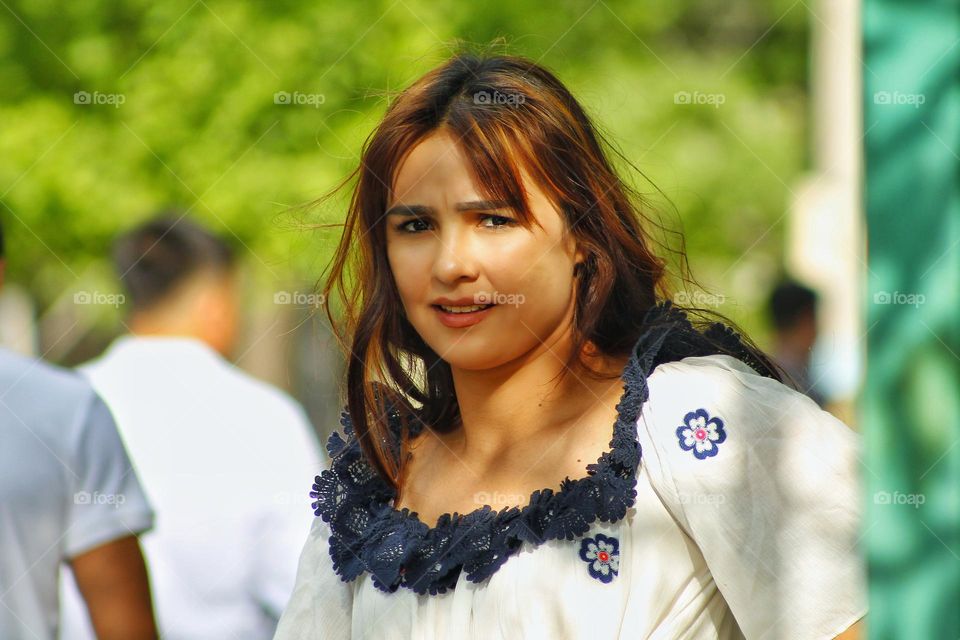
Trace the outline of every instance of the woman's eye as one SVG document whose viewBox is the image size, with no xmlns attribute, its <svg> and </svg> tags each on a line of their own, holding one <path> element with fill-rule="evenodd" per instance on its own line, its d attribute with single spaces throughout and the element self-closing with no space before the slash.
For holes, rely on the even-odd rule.
<svg viewBox="0 0 960 640">
<path fill-rule="evenodd" d="M 427 223 L 425 220 L 417 218 L 403 222 L 397 225 L 397 230 L 408 233 L 418 233 L 426 229 L 413 229 L 408 225 L 415 224 L 419 224 L 426 225 Z"/>
<path fill-rule="evenodd" d="M 486 225 L 484 226 L 497 228 L 498 227 L 507 226 L 513 223 L 515 221 L 513 219 L 508 217 L 497 215 L 484 215 L 482 219 L 485 221 L 488 220 L 498 221 L 500 224 Z"/>
<path fill-rule="evenodd" d="M 427 220 L 420 218 L 416 218 L 397 224 L 396 228 L 399 232 L 414 234 L 428 230 L 430 224 Z M 481 217 L 484 228 L 498 228 L 510 225 L 515 223 L 514 219 L 502 215 L 486 214 Z M 489 220 L 492 224 L 486 224 Z M 423 225 L 421 226 L 410 226 L 412 225 Z"/>
</svg>

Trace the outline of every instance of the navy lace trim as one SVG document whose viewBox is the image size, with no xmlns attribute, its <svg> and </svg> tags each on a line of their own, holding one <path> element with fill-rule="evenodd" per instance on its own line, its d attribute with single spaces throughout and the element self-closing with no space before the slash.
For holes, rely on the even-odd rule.
<svg viewBox="0 0 960 640">
<path fill-rule="evenodd" d="M 553 539 L 573 540 L 586 534 L 594 521 L 615 522 L 623 518 L 636 499 L 636 475 L 642 455 L 636 432 L 642 406 L 648 396 L 646 378 L 659 363 L 718 352 L 703 340 L 705 335 L 724 346 L 725 350 L 752 364 L 736 333 L 717 323 L 702 333 L 692 328 L 684 313 L 665 300 L 650 310 L 644 320 L 646 330 L 637 342 L 622 375 L 624 391 L 619 402 L 609 450 L 586 468 L 587 476 L 573 480 L 565 478 L 558 493 L 549 488 L 532 492 L 527 506 L 506 508 L 498 512 L 487 505 L 467 514 L 443 514 L 432 529 L 407 509 L 397 510 L 391 505 L 396 491 L 378 475 L 364 457 L 347 412 L 340 414 L 344 435 L 335 432 L 326 444 L 332 466 L 317 476 L 312 493 L 314 513 L 330 525 L 329 551 L 335 571 L 345 583 L 369 571 L 375 588 L 392 593 L 402 586 L 421 594 L 440 594 L 454 587 L 463 571 L 469 581 L 479 583 L 490 577 L 527 542 L 536 546 Z M 392 409 L 389 420 L 398 431 L 400 415 Z"/>
</svg>

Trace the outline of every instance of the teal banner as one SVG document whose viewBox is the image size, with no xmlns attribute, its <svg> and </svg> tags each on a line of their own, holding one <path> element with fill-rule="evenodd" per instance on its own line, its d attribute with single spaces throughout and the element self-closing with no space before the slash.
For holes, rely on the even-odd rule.
<svg viewBox="0 0 960 640">
<path fill-rule="evenodd" d="M 860 420 L 866 440 L 864 471 L 867 504 L 864 537 L 870 575 L 869 637 L 876 639 L 960 639 L 960 259 L 960 1 L 865 0 L 863 17 L 864 49 L 862 71 L 864 84 L 865 188 L 868 241 L 866 320 L 868 352 L 868 370 Z"/>
</svg>

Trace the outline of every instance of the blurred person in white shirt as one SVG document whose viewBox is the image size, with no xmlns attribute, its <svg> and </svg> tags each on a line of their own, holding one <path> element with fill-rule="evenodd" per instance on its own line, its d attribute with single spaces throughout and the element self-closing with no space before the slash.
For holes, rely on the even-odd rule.
<svg viewBox="0 0 960 640">
<path fill-rule="evenodd" d="M 118 239 L 113 260 L 130 300 L 129 334 L 119 337 L 101 357 L 80 368 L 112 409 L 125 444 L 158 516 L 155 529 L 142 539 L 153 586 L 155 612 L 162 637 L 171 640 L 210 638 L 255 639 L 270 638 L 293 589 L 299 553 L 313 520 L 307 489 L 322 465 L 317 439 L 300 405 L 283 392 L 244 373 L 226 360 L 234 345 L 239 317 L 234 254 L 224 241 L 185 218 L 166 215 L 138 227 Z M 92 638 L 78 606 L 65 606 L 65 639 Z"/>
</svg>

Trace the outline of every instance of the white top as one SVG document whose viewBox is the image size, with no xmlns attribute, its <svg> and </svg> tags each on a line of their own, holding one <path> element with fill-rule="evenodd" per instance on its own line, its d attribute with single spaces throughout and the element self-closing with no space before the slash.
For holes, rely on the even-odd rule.
<svg viewBox="0 0 960 640">
<path fill-rule="evenodd" d="M 455 589 L 439 595 L 418 595 L 406 587 L 389 594 L 374 588 L 369 572 L 346 584 L 333 571 L 328 549 L 329 526 L 317 517 L 301 557 L 296 589 L 278 630 L 277 640 L 351 638 L 405 639 L 482 638 L 658 638 L 681 639 L 783 638 L 800 639 L 833 638 L 863 616 L 867 609 L 865 562 L 858 549 L 860 436 L 803 395 L 724 354 L 660 364 L 648 378 L 649 396 L 636 427 L 643 455 L 637 477 L 637 499 L 625 518 L 614 523 L 595 522 L 584 538 L 525 545 L 486 581 L 476 584 L 461 575 Z"/>
<path fill-rule="evenodd" d="M 113 540 L 149 529 L 154 518 L 124 450 L 109 411 L 84 379 L 74 374 L 0 349 L 0 639 L 46 639 L 56 637 L 58 622 L 57 582 L 60 563 Z"/>
<path fill-rule="evenodd" d="M 240 371 L 203 343 L 192 339 L 121 337 L 100 358 L 81 368 L 113 411 L 122 436 L 157 513 L 157 527 L 141 540 L 149 567 L 158 625 L 164 639 L 211 638 L 251 639 L 272 637 L 277 621 L 292 592 L 298 553 L 311 525 L 309 483 L 323 467 L 315 436 L 300 406 L 286 394 Z M 84 610 L 78 609 L 74 593 L 64 614 L 71 624 L 65 638 L 92 638 Z"/>
</svg>

